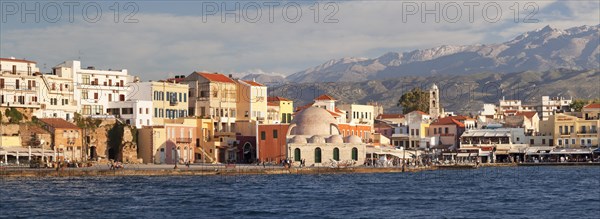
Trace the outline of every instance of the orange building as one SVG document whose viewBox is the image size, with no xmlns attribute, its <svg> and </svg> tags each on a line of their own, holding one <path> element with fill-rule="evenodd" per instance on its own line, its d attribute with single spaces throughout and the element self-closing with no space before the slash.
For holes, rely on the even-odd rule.
<svg viewBox="0 0 600 219">
<path fill-rule="evenodd" d="M 371 137 L 372 130 L 372 126 L 368 124 L 358 124 L 354 125 L 350 124 L 338 124 L 338 129 L 339 127 L 340 132 L 344 137 L 354 135 L 359 136 L 363 141 L 364 142 L 368 142 Z"/>
<path fill-rule="evenodd" d="M 286 136 L 289 124 L 259 124 L 258 127 L 258 160 L 261 162 L 274 162 L 279 163 L 283 160 L 287 158 L 286 145 Z"/>
</svg>

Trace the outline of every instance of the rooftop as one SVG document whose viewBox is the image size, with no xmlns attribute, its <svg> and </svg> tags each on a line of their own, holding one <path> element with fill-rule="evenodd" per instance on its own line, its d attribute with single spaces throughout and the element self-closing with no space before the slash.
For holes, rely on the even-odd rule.
<svg viewBox="0 0 600 219">
<path fill-rule="evenodd" d="M 439 119 L 435 122 L 430 125 L 455 125 L 459 127 L 465 127 L 465 125 L 461 122 L 451 117 L 444 117 L 446 118 L 441 118 Z"/>
<path fill-rule="evenodd" d="M 267 100 L 269 102 L 287 101 L 292 101 L 289 99 L 277 96 L 270 96 L 272 97 L 268 97 Z"/>
<path fill-rule="evenodd" d="M 245 80 L 241 80 L 244 82 L 250 85 L 251 86 L 264 86 L 264 85 L 254 81 Z"/>
<path fill-rule="evenodd" d="M 23 59 L 7 58 L 0 58 L 0 61 L 16 62 L 31 63 L 35 64 L 36 62 L 28 60 Z"/>
<path fill-rule="evenodd" d="M 327 100 L 336 100 L 336 99 L 326 94 L 324 94 L 314 99 L 315 100 L 322 100 L 320 101 Z"/>
<path fill-rule="evenodd" d="M 531 119 L 532 118 L 537 115 L 537 112 L 533 111 L 520 111 L 515 114 L 518 116 L 524 116 Z"/>
<path fill-rule="evenodd" d="M 377 119 L 391 119 L 400 118 L 404 118 L 404 115 L 402 114 L 381 114 L 377 116 Z"/>
<path fill-rule="evenodd" d="M 235 83 L 232 79 L 222 74 L 216 73 L 197 72 L 193 72 L 208 80 L 212 82 L 216 82 L 231 83 Z"/>
<path fill-rule="evenodd" d="M 593 104 L 589 104 L 583 107 L 583 108 L 588 109 L 600 109 L 600 103 L 591 103 Z"/>
<path fill-rule="evenodd" d="M 74 124 L 67 121 L 63 119 L 57 118 L 41 118 L 43 119 L 38 119 L 49 126 L 56 128 L 65 129 L 79 129 L 79 127 Z"/>
</svg>

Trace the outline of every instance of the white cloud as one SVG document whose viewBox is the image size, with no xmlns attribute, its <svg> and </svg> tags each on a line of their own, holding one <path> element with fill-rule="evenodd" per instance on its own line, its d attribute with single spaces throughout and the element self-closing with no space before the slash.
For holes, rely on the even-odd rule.
<svg viewBox="0 0 600 219">
<path fill-rule="evenodd" d="M 84 65 L 93 65 L 103 68 L 125 68 L 147 80 L 160 79 L 169 74 L 188 74 L 193 71 L 203 70 L 228 73 L 274 72 L 288 74 L 305 69 L 329 60 L 348 56 L 367 57 L 379 56 L 386 51 L 401 51 L 442 45 L 484 43 L 491 43 L 510 39 L 521 33 L 550 24 L 562 28 L 598 22 L 598 7 L 577 1 L 565 3 L 566 7 L 550 10 L 542 9 L 559 3 L 547 1 L 536 2 L 540 7 L 539 18 L 541 22 L 533 24 L 515 23 L 508 9 L 513 2 L 499 1 L 503 10 L 502 20 L 496 23 L 486 22 L 478 9 L 471 24 L 466 18 L 456 23 L 430 21 L 422 23 L 419 16 L 410 17 L 412 22 L 402 23 L 402 1 L 350 1 L 338 3 L 339 11 L 335 16 L 340 23 L 314 23 L 312 11 L 304 7 L 302 19 L 297 23 L 286 23 L 278 12 L 273 23 L 269 23 L 265 11 L 260 22 L 222 23 L 219 17 L 209 17 L 208 22 L 203 22 L 200 15 L 177 15 L 162 13 L 144 13 L 143 8 L 136 17 L 141 22 L 134 24 L 113 23 L 110 18 L 94 24 L 79 22 L 68 24 L 18 29 L 0 29 L 0 56 L 13 56 L 32 59 L 47 64 L 48 68 L 65 60 L 81 58 Z M 321 20 L 330 11 L 321 11 Z"/>
</svg>

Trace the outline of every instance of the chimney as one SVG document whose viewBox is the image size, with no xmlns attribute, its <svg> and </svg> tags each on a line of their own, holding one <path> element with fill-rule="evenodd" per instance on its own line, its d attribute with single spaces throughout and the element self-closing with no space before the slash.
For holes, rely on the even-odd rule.
<svg viewBox="0 0 600 219">
<path fill-rule="evenodd" d="M 233 75 L 231 74 L 229 74 L 229 78 L 233 78 Z"/>
</svg>

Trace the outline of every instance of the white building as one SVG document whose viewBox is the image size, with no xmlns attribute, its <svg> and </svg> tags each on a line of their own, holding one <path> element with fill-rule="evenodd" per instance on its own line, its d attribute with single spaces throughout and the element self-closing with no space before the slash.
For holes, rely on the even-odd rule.
<svg viewBox="0 0 600 219">
<path fill-rule="evenodd" d="M 53 68 L 53 74 L 65 78 L 72 78 L 75 85 L 74 98 L 79 112 L 83 115 L 107 115 L 106 108 L 109 102 L 118 101 L 125 101 L 129 83 L 134 81 L 134 77 L 129 75 L 127 70 L 98 70 L 93 67 L 82 68 L 80 61 L 66 61 Z"/>
<path fill-rule="evenodd" d="M 542 96 L 541 115 L 541 119 L 545 121 L 546 120 L 552 115 L 555 115 L 556 112 L 563 112 L 570 111 L 570 104 L 572 103 L 572 99 L 568 99 L 561 97 L 556 97 Z"/>
<path fill-rule="evenodd" d="M 39 78 L 35 75 L 39 75 L 39 69 L 36 65 L 36 62 L 21 59 L 9 58 L 0 58 L 0 107 L 9 107 L 30 108 L 35 110 L 40 108 L 42 99 L 40 97 L 40 85 Z"/>
<path fill-rule="evenodd" d="M 148 100 L 127 100 L 125 101 L 110 102 L 107 109 L 108 113 L 123 121 L 127 124 L 134 126 L 138 129 L 140 129 L 144 126 L 153 126 L 153 106 L 152 101 Z"/>
<path fill-rule="evenodd" d="M 352 125 L 356 124 L 360 124 L 373 126 L 375 117 L 374 118 L 375 112 L 374 106 L 370 105 L 348 104 L 344 104 L 338 106 L 340 110 L 345 111 L 346 120 L 345 122 Z"/>
<path fill-rule="evenodd" d="M 74 97 L 75 90 L 75 86 L 72 78 L 66 78 L 48 74 L 44 74 L 39 77 L 41 82 L 40 89 L 40 95 L 42 102 L 40 109 L 33 114 L 39 118 L 61 118 L 71 122 L 74 118 L 74 114 L 78 111 L 77 101 Z"/>
</svg>

